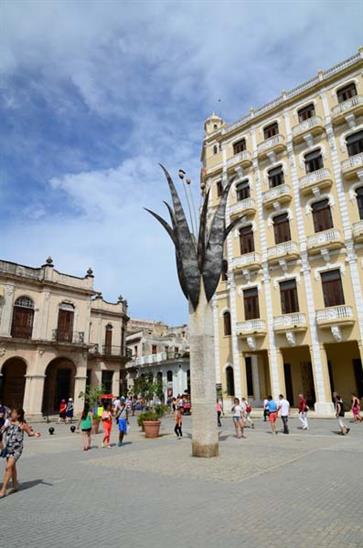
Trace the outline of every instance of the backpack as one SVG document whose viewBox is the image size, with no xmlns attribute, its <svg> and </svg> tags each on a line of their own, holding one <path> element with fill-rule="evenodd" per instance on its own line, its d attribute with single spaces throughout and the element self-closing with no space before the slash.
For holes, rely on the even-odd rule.
<svg viewBox="0 0 363 548">
<path fill-rule="evenodd" d="M 246 411 L 247 413 L 251 413 L 252 409 L 251 405 L 249 404 L 247 404 L 246 409 Z"/>
</svg>

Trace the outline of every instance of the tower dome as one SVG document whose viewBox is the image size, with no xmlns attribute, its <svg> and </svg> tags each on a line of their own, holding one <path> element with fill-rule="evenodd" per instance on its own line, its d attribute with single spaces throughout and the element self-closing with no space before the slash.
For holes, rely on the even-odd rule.
<svg viewBox="0 0 363 548">
<path fill-rule="evenodd" d="M 224 125 L 224 121 L 221 117 L 214 113 L 213 113 L 205 120 L 204 127 L 205 133 L 208 135 L 219 129 Z"/>
</svg>

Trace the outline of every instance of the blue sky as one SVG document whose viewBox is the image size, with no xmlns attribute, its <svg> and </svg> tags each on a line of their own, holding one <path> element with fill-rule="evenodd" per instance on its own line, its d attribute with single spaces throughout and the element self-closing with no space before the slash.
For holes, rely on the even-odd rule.
<svg viewBox="0 0 363 548">
<path fill-rule="evenodd" d="M 162 229 L 142 210 L 144 205 L 162 212 L 162 200 L 169 196 L 157 162 L 162 162 L 175 174 L 181 166 L 191 175 L 197 200 L 203 121 L 215 109 L 228 121 L 234 121 L 251 107 L 256 107 L 312 76 L 321 68 L 326 68 L 353 54 L 363 44 L 361 26 L 363 11 L 362 2 L 257 2 L 167 2 L 89 2 L 4 0 L 1 7 L 0 60 L 1 171 L 0 186 L 0 257 L 6 259 L 37 266 L 50 254 L 58 270 L 82 276 L 90 265 L 94 268 L 96 287 L 111 301 L 121 294 L 128 298 L 131 316 L 181 323 L 187 320 L 187 307 L 178 285 L 171 244 Z"/>
</svg>

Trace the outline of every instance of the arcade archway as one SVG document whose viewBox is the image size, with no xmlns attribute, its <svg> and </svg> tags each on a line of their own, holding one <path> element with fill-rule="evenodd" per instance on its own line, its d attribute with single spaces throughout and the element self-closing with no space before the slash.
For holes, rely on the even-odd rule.
<svg viewBox="0 0 363 548">
<path fill-rule="evenodd" d="M 2 403 L 9 407 L 22 407 L 24 398 L 25 386 L 25 378 L 27 366 L 24 360 L 18 357 L 14 357 L 8 359 L 4 364 L 2 370 L 2 388 L 1 393 L 2 399 Z"/>
<path fill-rule="evenodd" d="M 74 389 L 76 368 L 73 362 L 66 358 L 56 358 L 48 364 L 45 374 L 46 375 L 43 394 L 42 412 L 46 415 L 58 414 L 60 403 L 62 399 L 68 400 L 69 397 L 74 398 Z"/>
</svg>

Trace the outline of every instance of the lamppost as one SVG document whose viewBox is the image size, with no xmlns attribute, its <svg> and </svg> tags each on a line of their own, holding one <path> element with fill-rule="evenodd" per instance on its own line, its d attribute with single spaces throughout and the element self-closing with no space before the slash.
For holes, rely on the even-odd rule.
<svg viewBox="0 0 363 548">
<path fill-rule="evenodd" d="M 198 236 L 191 233 L 176 189 L 171 177 L 165 168 L 161 166 L 165 174 L 171 195 L 173 207 L 166 203 L 171 221 L 171 226 L 159 215 L 147 209 L 163 226 L 174 243 L 178 276 L 181 288 L 189 303 L 190 357 L 191 387 L 193 411 L 192 416 L 192 455 L 200 457 L 213 457 L 218 455 L 219 449 L 217 425 L 215 409 L 216 393 L 216 385 L 214 359 L 214 346 L 213 315 L 211 301 L 217 287 L 223 267 L 223 251 L 225 238 L 240 219 L 235 219 L 227 228 L 225 224 L 225 216 L 228 194 L 233 180 L 228 181 L 223 190 L 220 201 L 209 226 L 207 228 L 207 220 L 209 189 L 206 193 L 200 214 Z"/>
</svg>

